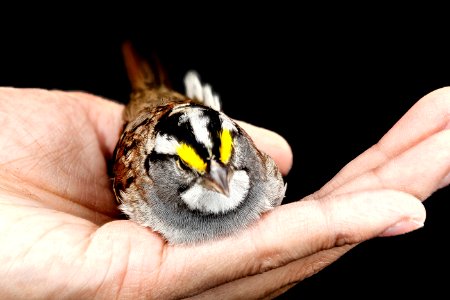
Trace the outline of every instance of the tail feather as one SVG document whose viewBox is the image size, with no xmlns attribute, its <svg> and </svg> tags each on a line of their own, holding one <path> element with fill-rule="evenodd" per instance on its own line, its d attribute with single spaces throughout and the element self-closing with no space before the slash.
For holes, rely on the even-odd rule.
<svg viewBox="0 0 450 300">
<path fill-rule="evenodd" d="M 214 92 L 209 84 L 202 84 L 202 83 L 197 72 L 191 70 L 185 75 L 184 82 L 186 90 L 186 95 L 190 98 L 197 101 L 202 104 L 208 106 L 217 111 L 221 111 L 221 103 L 218 95 Z"/>
<path fill-rule="evenodd" d="M 152 89 L 157 87 L 161 85 L 160 78 L 157 78 L 150 65 L 137 54 L 130 41 L 125 41 L 122 46 L 122 50 L 125 64 L 129 79 L 133 90 L 139 90 Z M 158 64 L 158 72 L 161 72 L 161 68 Z"/>
<path fill-rule="evenodd" d="M 158 85 L 171 89 L 171 84 L 169 79 L 168 78 L 167 73 L 165 69 L 161 63 L 158 57 L 155 53 L 153 53 L 152 60 L 153 64 L 154 62 L 155 69 L 157 73 L 155 74 L 157 75 L 155 79 L 158 84 Z"/>
</svg>

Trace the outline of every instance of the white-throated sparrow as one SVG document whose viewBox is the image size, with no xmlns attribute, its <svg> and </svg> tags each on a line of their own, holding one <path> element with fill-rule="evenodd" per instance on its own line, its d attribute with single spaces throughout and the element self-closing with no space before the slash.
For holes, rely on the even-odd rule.
<svg viewBox="0 0 450 300">
<path fill-rule="evenodd" d="M 129 218 L 160 233 L 170 243 L 194 243 L 229 235 L 247 226 L 259 218 L 262 213 L 280 204 L 285 194 L 285 186 L 280 172 L 271 158 L 257 149 L 248 134 L 230 118 L 220 111 L 220 103 L 218 97 L 213 94 L 209 85 L 202 86 L 196 73 L 190 72 L 185 76 L 186 96 L 169 89 L 161 75 L 152 72 L 148 64 L 140 60 L 127 42 L 124 46 L 124 57 L 133 90 L 130 101 L 124 111 L 124 129 L 115 150 L 113 188 L 121 209 Z"/>
</svg>

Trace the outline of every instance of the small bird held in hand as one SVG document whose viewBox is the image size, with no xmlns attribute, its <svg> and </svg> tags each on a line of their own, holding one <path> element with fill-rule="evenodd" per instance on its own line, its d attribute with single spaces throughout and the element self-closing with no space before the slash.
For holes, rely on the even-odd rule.
<svg viewBox="0 0 450 300">
<path fill-rule="evenodd" d="M 191 71 L 185 76 L 186 96 L 169 89 L 162 71 L 154 73 L 146 62 L 142 61 L 136 54 L 129 43 L 125 43 L 123 48 L 125 62 L 133 90 L 130 101 L 124 111 L 124 129 L 115 150 L 113 188 L 121 209 L 130 219 L 159 233 L 171 244 L 190 244 L 220 238 L 237 232 L 258 219 L 261 214 L 280 204 L 284 197 L 286 188 L 281 175 L 274 161 L 266 154 L 258 150 L 248 134 L 237 124 L 220 110 L 219 97 L 213 93 L 209 85 L 202 85 L 197 74 Z"/>
</svg>

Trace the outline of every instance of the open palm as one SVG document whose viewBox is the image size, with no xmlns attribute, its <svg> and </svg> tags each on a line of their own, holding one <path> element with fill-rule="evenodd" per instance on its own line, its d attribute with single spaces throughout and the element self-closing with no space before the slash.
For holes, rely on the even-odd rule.
<svg viewBox="0 0 450 300">
<path fill-rule="evenodd" d="M 0 228 L 0 275 L 8 280 L 0 281 L 0 295 L 5 298 L 122 298 L 126 299 L 204 297 L 216 295 L 222 298 L 250 298 L 273 297 L 331 263 L 358 243 L 376 236 L 400 234 L 421 227 L 425 218 L 425 211 L 419 200 L 424 200 L 435 190 L 448 184 L 450 167 L 449 134 L 448 130 L 450 102 L 449 90 L 443 89 L 426 96 L 377 144 L 349 164 L 321 190 L 302 201 L 281 206 L 266 214 L 253 226 L 235 236 L 194 246 L 170 246 L 157 234 L 130 221 L 117 219 L 118 214 L 107 170 L 107 162 L 111 157 L 122 127 L 121 119 L 122 105 L 86 93 L 5 88 L 0 90 Z M 273 157 L 284 174 L 291 168 L 292 154 L 283 139 L 270 132 L 242 123 L 259 147 Z"/>
</svg>

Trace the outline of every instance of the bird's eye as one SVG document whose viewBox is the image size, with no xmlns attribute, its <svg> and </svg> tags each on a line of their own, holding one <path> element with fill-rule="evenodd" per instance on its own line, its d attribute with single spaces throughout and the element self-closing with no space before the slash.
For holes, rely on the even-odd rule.
<svg viewBox="0 0 450 300">
<path fill-rule="evenodd" d="M 179 158 L 177 160 L 176 158 L 176 163 L 178 168 L 182 170 L 189 171 L 191 170 L 190 167 Z"/>
</svg>

